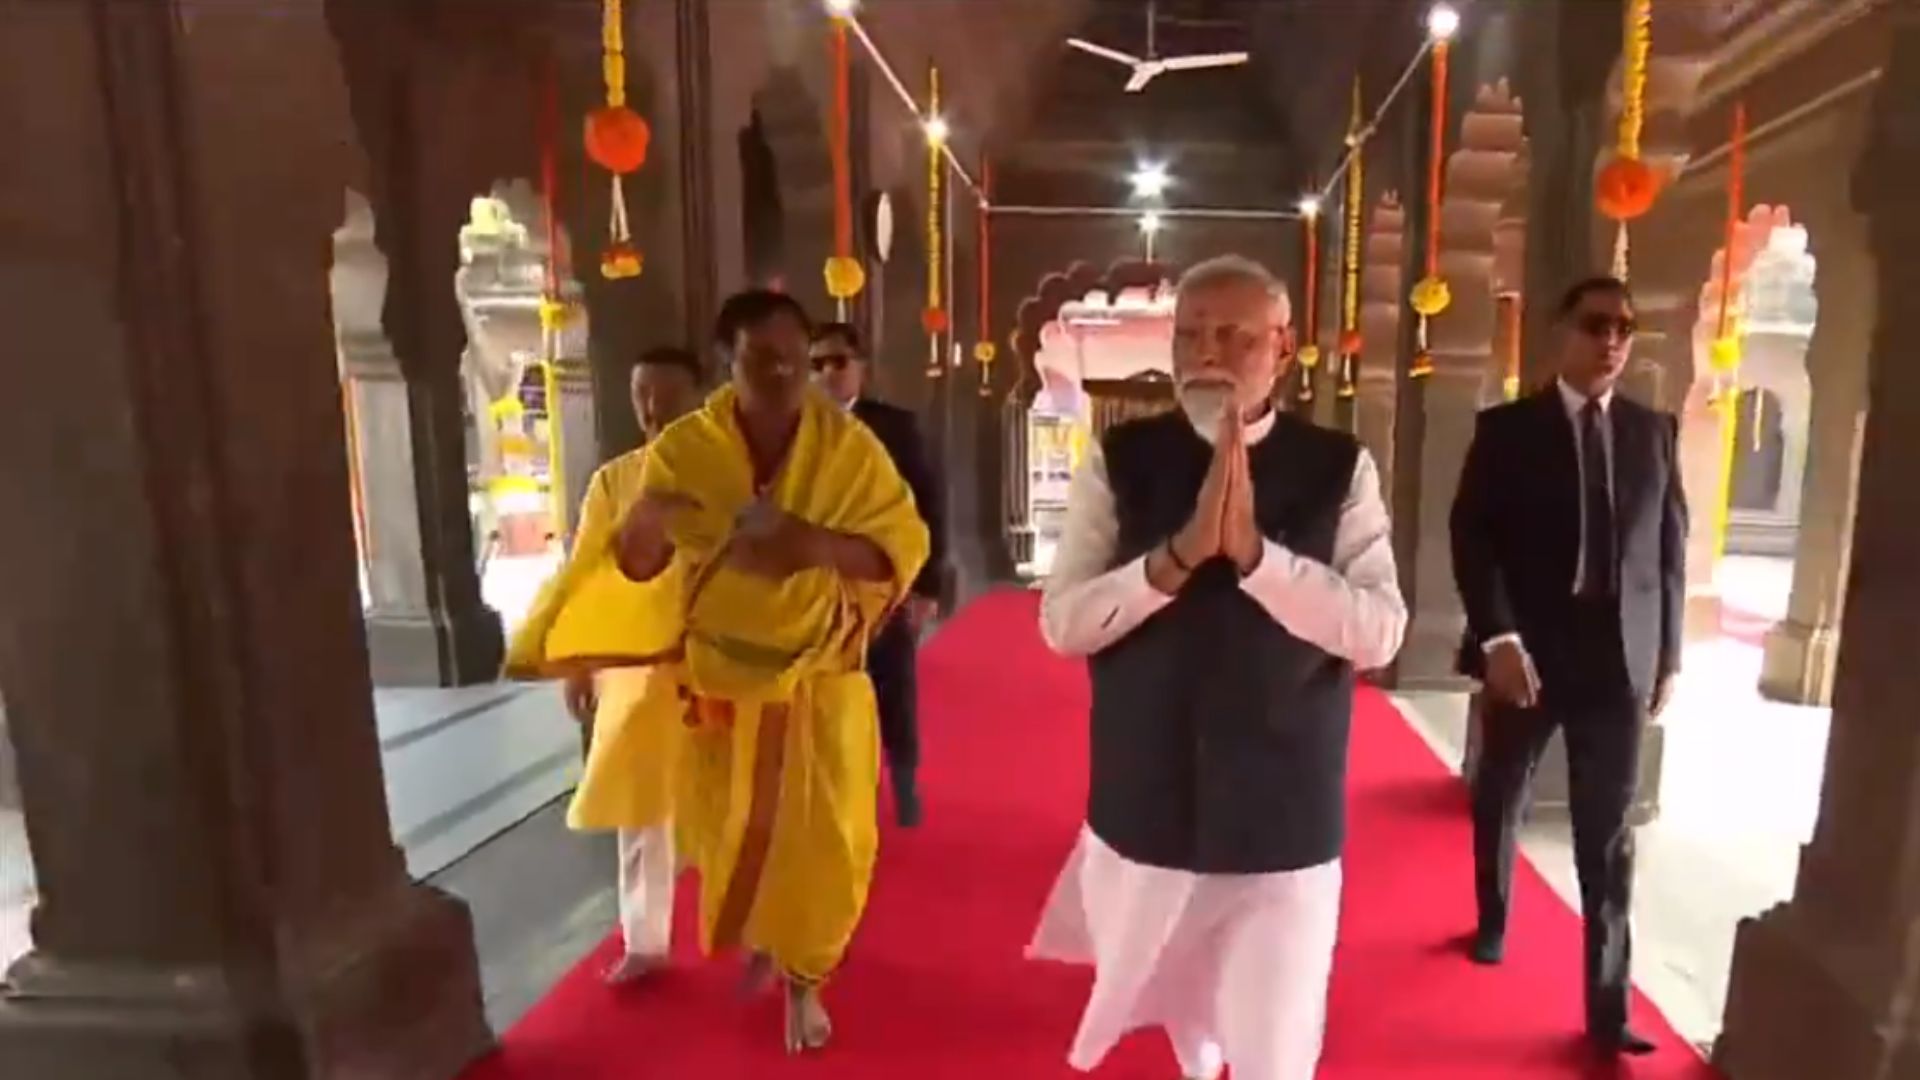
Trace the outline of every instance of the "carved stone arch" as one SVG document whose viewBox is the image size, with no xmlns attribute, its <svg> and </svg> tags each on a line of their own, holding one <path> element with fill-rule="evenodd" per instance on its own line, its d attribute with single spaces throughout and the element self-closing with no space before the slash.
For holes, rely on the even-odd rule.
<svg viewBox="0 0 1920 1080">
<path fill-rule="evenodd" d="M 1157 286 L 1170 278 L 1170 269 L 1161 263 L 1139 260 L 1116 261 L 1103 272 L 1090 263 L 1077 261 L 1065 270 L 1043 275 L 1032 293 L 1017 306 L 1009 341 L 1015 378 L 1002 407 L 1004 450 L 999 480 L 1004 540 L 1011 565 L 1020 567 L 1032 564 L 1035 551 L 1035 533 L 1030 514 L 1029 412 L 1042 383 L 1037 364 L 1043 327 L 1057 319 L 1063 305 L 1101 291 L 1111 300 L 1127 289 Z"/>
</svg>

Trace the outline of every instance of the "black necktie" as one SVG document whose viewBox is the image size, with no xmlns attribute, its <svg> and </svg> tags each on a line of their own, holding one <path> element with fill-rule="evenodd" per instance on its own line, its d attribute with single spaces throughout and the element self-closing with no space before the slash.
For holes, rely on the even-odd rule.
<svg viewBox="0 0 1920 1080">
<path fill-rule="evenodd" d="M 1604 417 L 1599 402 L 1590 400 L 1581 411 L 1581 437 L 1584 519 L 1584 575 L 1582 594 L 1591 597 L 1606 597 L 1614 594 L 1615 565 L 1613 507 L 1609 492 L 1607 461 L 1603 432 Z"/>
</svg>

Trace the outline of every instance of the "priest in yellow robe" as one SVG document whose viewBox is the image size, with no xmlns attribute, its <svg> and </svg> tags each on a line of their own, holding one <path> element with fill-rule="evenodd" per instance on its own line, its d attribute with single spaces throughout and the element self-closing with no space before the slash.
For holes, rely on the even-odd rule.
<svg viewBox="0 0 1920 1080">
<path fill-rule="evenodd" d="M 645 977 L 665 965 L 670 951 L 676 863 L 671 807 L 678 758 L 684 743 L 684 708 L 665 666 L 596 668 L 580 658 L 608 648 L 607 637 L 622 643 L 633 624 L 621 618 L 622 610 L 649 602 L 649 591 L 672 599 L 676 579 L 668 574 L 646 586 L 629 582 L 612 563 L 612 545 L 624 515 L 640 495 L 645 446 L 609 460 L 589 479 L 570 556 L 540 594 L 509 646 L 508 675 L 529 678 L 565 677 L 568 710 L 591 731 L 584 774 L 569 810 L 569 826 L 582 830 L 607 830 L 617 832 L 617 906 L 624 951 L 604 975 L 609 983 L 622 984 Z M 658 438 L 668 425 L 700 404 L 704 379 L 699 359 L 686 348 L 662 347 L 643 352 L 629 373 L 629 392 L 636 419 L 648 441 Z M 667 651 L 675 641 L 656 641 L 655 651 Z"/>
<path fill-rule="evenodd" d="M 784 294 L 751 290 L 728 299 L 717 320 L 716 341 L 731 365 L 731 382 L 662 434 L 645 457 L 640 491 L 616 542 L 618 568 L 632 581 L 653 584 L 678 574 L 677 604 L 661 596 L 634 620 L 635 627 L 677 629 L 678 649 L 667 663 L 688 716 L 674 809 L 687 856 L 701 871 L 701 931 L 707 950 L 741 948 L 770 960 L 786 984 L 788 1050 L 823 1047 L 831 1031 L 819 988 L 838 965 L 864 911 L 877 849 L 878 729 L 874 693 L 864 669 L 867 644 L 900 602 L 929 554 L 929 536 L 908 488 L 875 435 L 809 383 L 809 321 L 798 303 Z M 660 641 L 634 630 L 627 651 L 645 663 Z"/>
</svg>

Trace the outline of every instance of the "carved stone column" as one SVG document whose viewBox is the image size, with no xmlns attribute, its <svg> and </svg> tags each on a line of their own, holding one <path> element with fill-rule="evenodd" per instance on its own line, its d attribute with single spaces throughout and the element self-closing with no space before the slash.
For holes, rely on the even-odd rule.
<svg viewBox="0 0 1920 1080">
<path fill-rule="evenodd" d="M 428 546 L 423 543 L 422 499 L 446 498 L 444 478 L 431 469 L 425 479 L 416 453 L 424 432 L 416 432 L 416 395 L 431 397 L 435 390 L 411 383 L 387 336 L 382 318 L 390 286 L 386 259 L 375 242 L 374 212 L 363 197 L 348 191 L 345 222 L 335 234 L 331 279 L 336 348 L 347 395 L 346 421 L 354 427 L 349 440 L 366 528 L 364 558 L 368 591 L 367 625 L 374 682 L 381 685 L 454 685 L 491 679 L 498 673 L 499 617 L 479 603 L 473 546 L 455 570 L 471 579 L 471 603 L 448 605 L 441 600 Z M 467 488 L 463 442 L 453 448 L 460 456 L 439 455 L 442 471 L 456 465 L 462 515 Z M 455 380 L 453 393 L 464 393 L 464 386 Z"/>
<path fill-rule="evenodd" d="M 1408 638 L 1396 668 L 1397 684 L 1404 687 L 1465 687 L 1455 668 L 1466 619 L 1452 575 L 1449 521 L 1453 499 L 1482 402 L 1485 374 L 1492 358 L 1496 318 L 1494 294 L 1495 229 L 1512 183 L 1512 169 L 1523 144 L 1520 108 L 1504 83 L 1482 89 L 1461 123 L 1460 147 L 1448 160 L 1442 219 L 1440 271 L 1450 285 L 1453 301 L 1449 309 L 1430 324 L 1429 335 L 1434 371 L 1420 385 L 1423 417 L 1417 454 L 1419 481 Z"/>
<path fill-rule="evenodd" d="M 153 3 L 5 5 L 0 20 L 0 135 L 15 152 L 3 176 L 4 204 L 35 209 L 0 222 L 0 314 L 34 362 L 8 364 L 9 392 L 30 403 L 0 426 L 0 458 L 41 466 L 0 470 L 0 504 L 35 508 L 36 527 L 0 530 L 0 658 L 38 884 L 34 951 L 11 968 L 0 1006 L 0 1072 L 66 1080 L 173 1077 L 195 1080 L 444 1080 L 488 1045 L 466 908 L 409 878 L 390 833 L 355 584 L 355 557 L 326 276 L 330 235 L 339 224 L 351 137 L 336 50 L 316 0 L 271 5 Z"/>
<path fill-rule="evenodd" d="M 1362 355 L 1358 359 L 1354 408 L 1355 434 L 1370 452 L 1380 472 L 1382 490 L 1390 505 L 1395 489 L 1395 413 L 1400 364 L 1398 354 L 1407 282 L 1404 274 L 1406 213 L 1397 196 L 1389 193 L 1377 200 L 1369 214 L 1362 267 L 1360 320 L 1363 339 Z"/>
<path fill-rule="evenodd" d="M 1875 269 L 1865 222 L 1856 214 L 1838 207 L 1838 213 L 1815 213 L 1808 218 L 1809 234 L 1817 264 L 1814 287 L 1821 304 L 1805 363 L 1811 383 L 1811 419 L 1807 431 L 1807 454 L 1800 500 L 1793 583 L 1787 618 L 1767 632 L 1760 691 L 1774 700 L 1813 705 L 1830 705 L 1856 510 L 1861 441 L 1867 412 L 1867 362 L 1876 316 Z"/>
<path fill-rule="evenodd" d="M 1724 1033 L 1715 1060 L 1731 1080 L 1877 1080 L 1920 1075 L 1920 853 L 1920 726 L 1913 723 L 1913 702 L 1920 693 L 1920 666 L 1914 663 L 1913 641 L 1920 632 L 1920 578 L 1913 561 L 1913 537 L 1920 524 L 1920 489 L 1913 484 L 1914 463 L 1920 460 L 1920 367 L 1910 361 L 1920 349 L 1920 325 L 1902 315 L 1920 287 L 1920 206 L 1912 197 L 1911 178 L 1920 164 L 1920 115 L 1910 105 L 1920 94 L 1920 8 L 1896 4 L 1886 10 L 1892 52 L 1877 96 L 1872 129 L 1854 178 L 1854 203 L 1869 218 L 1879 315 L 1872 334 L 1869 383 L 1871 406 L 1865 428 L 1851 566 L 1822 800 L 1814 837 L 1803 853 L 1794 899 L 1742 925 L 1737 940 Z"/>
</svg>

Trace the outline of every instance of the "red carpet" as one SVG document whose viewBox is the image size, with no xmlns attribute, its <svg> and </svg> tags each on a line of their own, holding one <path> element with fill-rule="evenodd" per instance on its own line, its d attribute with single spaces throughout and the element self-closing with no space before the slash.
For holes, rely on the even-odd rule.
<svg viewBox="0 0 1920 1080">
<path fill-rule="evenodd" d="M 1038 1080 L 1076 1076 L 1063 1062 L 1090 976 L 1076 969 L 1023 961 L 1022 950 L 1079 825 L 1084 796 L 1086 686 L 1080 667 L 1050 656 L 1038 639 L 1032 596 L 1003 592 L 973 605 L 942 631 L 922 654 L 928 822 L 919 832 L 887 834 L 870 910 L 858 941 L 829 998 L 839 1030 L 834 1046 L 818 1057 L 789 1061 L 780 1053 L 778 1002 L 735 1000 L 735 962 L 700 963 L 689 948 L 680 967 L 653 985 L 616 994 L 597 982 L 612 942 L 582 964 L 504 1038 L 502 1051 L 471 1069 L 464 1080 L 758 1080 L 786 1076 L 862 1080 Z M 1578 920 L 1529 868 L 1519 875 L 1508 965 L 1494 972 L 1470 966 L 1451 942 L 1472 925 L 1469 838 L 1462 789 L 1381 695 L 1365 690 L 1356 711 L 1345 907 L 1322 1080 L 1499 1080 L 1617 1076 L 1648 1080 L 1707 1080 L 1713 1075 L 1642 1001 L 1636 1023 L 1664 1046 L 1658 1055 L 1613 1069 L 1592 1066 L 1576 1037 L 1580 1020 Z M 1161 1035 L 1136 1034 L 1097 1075 L 1115 1080 L 1172 1080 L 1178 1073 Z"/>
</svg>

